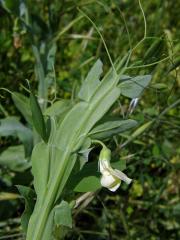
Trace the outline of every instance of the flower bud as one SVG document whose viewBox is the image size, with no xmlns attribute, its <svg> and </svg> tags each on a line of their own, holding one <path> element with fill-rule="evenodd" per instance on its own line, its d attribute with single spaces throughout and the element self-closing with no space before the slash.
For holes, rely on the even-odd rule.
<svg viewBox="0 0 180 240">
<path fill-rule="evenodd" d="M 111 150 L 109 149 L 105 146 L 104 145 L 100 153 L 99 160 L 102 161 L 100 160 L 105 160 L 110 161 L 111 157 Z"/>
</svg>

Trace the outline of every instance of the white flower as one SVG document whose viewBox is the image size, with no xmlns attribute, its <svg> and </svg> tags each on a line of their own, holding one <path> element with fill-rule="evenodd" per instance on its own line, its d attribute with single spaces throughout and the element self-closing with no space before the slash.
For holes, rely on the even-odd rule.
<svg viewBox="0 0 180 240">
<path fill-rule="evenodd" d="M 100 181 L 102 186 L 107 188 L 111 191 L 116 191 L 119 187 L 121 183 L 121 180 L 129 184 L 131 183 L 132 179 L 128 178 L 124 173 L 116 169 L 113 169 L 110 164 L 111 152 L 107 147 L 103 146 L 103 148 L 100 153 L 99 162 L 99 168 L 102 175 Z"/>
</svg>

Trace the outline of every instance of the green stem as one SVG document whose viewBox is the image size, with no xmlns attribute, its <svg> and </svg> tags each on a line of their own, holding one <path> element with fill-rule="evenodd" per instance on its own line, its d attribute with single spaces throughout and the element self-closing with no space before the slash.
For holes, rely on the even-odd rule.
<svg viewBox="0 0 180 240">
<path fill-rule="evenodd" d="M 95 144 L 99 144 L 104 148 L 106 148 L 105 144 L 101 141 L 99 140 L 92 140 L 91 142 Z"/>
</svg>

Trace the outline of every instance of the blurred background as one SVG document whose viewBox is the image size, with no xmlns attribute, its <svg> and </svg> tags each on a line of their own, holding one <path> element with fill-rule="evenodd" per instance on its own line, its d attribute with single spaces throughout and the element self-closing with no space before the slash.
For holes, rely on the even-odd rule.
<svg viewBox="0 0 180 240">
<path fill-rule="evenodd" d="M 15 185 L 24 185 L 28 186 L 32 184 L 32 178 L 27 160 L 29 155 L 27 145 L 32 144 L 29 135 L 29 125 L 23 115 L 18 109 L 18 100 L 7 90 L 28 96 L 28 80 L 35 92 L 37 88 L 40 99 L 44 97 L 39 86 L 39 72 L 43 69 L 43 74 L 49 80 L 46 94 L 49 100 L 61 98 L 69 99 L 75 96 L 78 88 L 96 59 L 100 58 L 104 65 L 104 72 L 107 72 L 110 65 L 102 40 L 93 25 L 87 18 L 83 18 L 78 8 L 82 10 L 93 20 L 103 36 L 113 60 L 122 57 L 144 37 L 144 24 L 143 17 L 138 1 L 126 0 L 119 1 L 115 0 L 59 0 L 0 0 L 0 88 L 0 147 L 0 239 L 23 239 L 20 223 L 20 217 L 24 209 L 24 200 L 20 197 Z M 147 31 L 146 38 L 133 52 L 130 64 L 134 67 L 128 70 L 129 75 L 153 74 L 152 83 L 145 91 L 131 117 L 139 121 L 139 127 L 149 120 L 155 120 L 154 124 L 147 128 L 133 140 L 117 151 L 113 140 L 109 142 L 109 146 L 124 163 L 128 176 L 134 180 L 131 186 L 123 184 L 116 193 L 112 193 L 105 189 L 100 192 L 87 207 L 74 216 L 74 226 L 67 239 L 84 239 L 88 240 L 121 239 L 176 240 L 180 239 L 180 140 L 180 94 L 179 90 L 180 80 L 178 73 L 180 60 L 178 53 L 180 49 L 180 26 L 179 15 L 180 1 L 157 0 L 141 1 L 147 23 Z M 129 106 L 129 99 L 121 98 L 121 108 L 115 108 L 121 118 Z M 126 142 L 129 133 L 120 135 L 115 139 L 117 144 L 121 145 Z M 26 145 L 26 151 L 25 158 L 22 143 Z M 27 132 L 26 137 L 21 132 Z"/>
</svg>

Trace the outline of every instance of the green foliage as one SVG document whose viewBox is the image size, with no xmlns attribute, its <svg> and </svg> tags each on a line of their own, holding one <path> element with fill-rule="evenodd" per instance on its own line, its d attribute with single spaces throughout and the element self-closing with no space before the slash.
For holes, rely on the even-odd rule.
<svg viewBox="0 0 180 240">
<path fill-rule="evenodd" d="M 29 220 L 31 215 L 33 211 L 35 202 L 34 203 L 35 193 L 31 188 L 19 185 L 17 185 L 18 190 L 22 196 L 25 200 L 25 209 L 21 217 L 21 222 L 24 233 L 25 232 L 27 231 Z"/>
<path fill-rule="evenodd" d="M 98 59 L 96 63 L 95 63 L 90 71 L 87 76 L 83 83 L 79 93 L 78 96 L 81 99 L 88 102 L 93 95 L 94 93 L 97 89 L 100 84 L 99 78 L 102 73 L 102 62 L 99 60 Z"/>
<path fill-rule="evenodd" d="M 32 147 L 32 140 L 33 142 L 32 135 L 32 131 L 26 127 L 21 123 L 19 122 L 17 118 L 13 117 L 8 117 L 4 119 L 1 119 L 0 122 L 0 136 L 2 137 L 6 137 L 11 136 L 18 137 L 20 141 L 24 144 L 25 151 L 25 155 L 28 156 L 30 155 Z"/>
<path fill-rule="evenodd" d="M 179 90 L 180 82 L 178 77 L 179 61 L 178 53 L 179 49 L 179 23 L 177 19 L 179 7 L 179 1 L 141 1 L 147 23 L 147 36 L 142 42 L 138 43 L 144 34 L 143 21 L 137 2 L 127 1 L 107 1 L 101 2 L 93 1 L 37 1 L 35 5 L 32 1 L 16 1 L 2 0 L 0 8 L 1 15 L 0 56 L 0 76 L 1 86 L 11 91 L 12 101 L 7 92 L 1 92 L 0 112 L 1 116 L 0 135 L 1 150 L 0 161 L 1 168 L 0 187 L 0 237 L 12 238 L 11 235 L 21 239 L 20 216 L 24 209 L 24 204 L 20 206 L 19 195 L 14 192 L 14 185 L 25 185 L 29 187 L 21 187 L 21 194 L 26 200 L 25 214 L 22 218 L 22 225 L 25 232 L 36 200 L 35 213 L 30 222 L 32 229 L 39 228 L 38 221 L 42 221 L 42 215 L 49 215 L 41 239 L 119 239 L 170 239 L 174 240 L 179 239 L 179 199 L 178 195 L 179 157 Z M 127 187 L 124 183 L 115 195 L 100 189 L 98 166 L 99 148 L 91 148 L 91 138 L 103 139 L 112 150 L 112 167 L 126 172 L 133 180 L 132 186 Z M 117 88 L 112 86 L 116 76 L 115 72 L 109 69 L 109 60 L 100 38 L 92 24 L 77 11 L 77 6 L 92 18 L 105 39 L 112 59 L 118 59 L 114 65 L 117 73 Z M 36 95 L 36 102 L 33 108 L 35 122 L 32 118 L 29 98 L 26 94 L 25 78 L 29 81 L 33 91 Z M 138 106 L 130 117 L 129 104 L 129 98 L 141 97 L 144 90 L 143 99 L 139 99 Z M 73 199 L 81 204 L 70 208 L 70 203 Z M 54 212 L 57 206 L 61 206 L 55 218 Z M 35 179 L 33 183 L 31 174 L 31 160 L 33 164 L 32 173 Z M 48 211 L 44 205 L 52 203 Z M 32 182 L 37 194 L 32 193 Z M 102 64 L 98 58 L 103 61 L 104 78 L 102 72 Z M 39 135 L 47 141 L 42 143 Z M 73 218 L 73 230 L 68 228 L 72 223 Z M 100 193 L 87 193 L 93 190 Z M 129 52 L 133 48 L 129 61 Z M 138 122 L 138 128 L 132 129 Z M 52 186 L 56 189 L 53 195 Z M 60 174 L 59 180 L 55 181 Z M 127 67 L 126 71 L 121 69 Z"/>
<path fill-rule="evenodd" d="M 54 212 L 54 220 L 56 225 L 60 225 L 65 226 L 72 228 L 72 222 L 71 209 L 69 205 L 66 201 L 62 201 L 60 204 L 55 207 Z"/>
<path fill-rule="evenodd" d="M 17 171 L 21 172 L 26 170 L 26 169 L 30 167 L 31 164 L 30 163 L 26 157 L 25 159 L 25 154 L 23 145 L 20 145 L 16 146 L 11 146 L 9 147 L 1 153 L 0 158 L 0 165 L 5 167 L 8 168 L 13 171 Z"/>
<path fill-rule="evenodd" d="M 137 124 L 138 123 L 134 120 L 129 119 L 129 120 L 111 121 L 109 121 L 99 125 L 92 129 L 92 130 L 89 134 L 89 136 L 93 139 L 104 139 L 109 138 L 120 133 L 130 129 L 136 126 Z"/>
<path fill-rule="evenodd" d="M 119 87 L 121 91 L 121 94 L 127 97 L 132 98 L 138 98 L 142 92 L 148 85 L 150 83 L 151 77 L 150 75 L 146 75 L 144 76 L 140 76 L 134 77 L 129 80 L 127 80 L 119 84 Z"/>
<path fill-rule="evenodd" d="M 35 96 L 31 93 L 30 96 L 30 103 L 32 115 L 33 126 L 34 126 L 37 132 L 46 143 L 47 140 L 47 133 L 45 121 L 40 107 L 38 102 Z"/>
<path fill-rule="evenodd" d="M 12 94 L 12 98 L 15 105 L 20 112 L 24 117 L 26 121 L 30 124 L 32 124 L 32 115 L 30 109 L 30 103 L 28 98 L 20 93 L 16 92 L 13 92 Z"/>
</svg>

